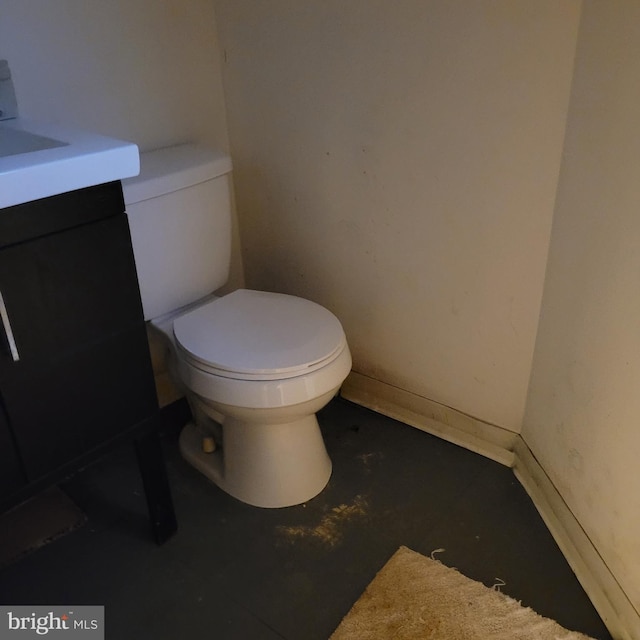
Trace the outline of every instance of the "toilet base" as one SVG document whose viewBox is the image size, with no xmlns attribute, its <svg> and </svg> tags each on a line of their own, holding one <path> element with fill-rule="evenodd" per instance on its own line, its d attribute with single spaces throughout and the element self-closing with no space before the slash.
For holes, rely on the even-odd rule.
<svg viewBox="0 0 640 640">
<path fill-rule="evenodd" d="M 203 453 L 202 448 L 202 432 L 192 422 L 183 428 L 179 440 L 181 455 L 192 465 L 223 490 L 239 500 L 254 506 L 269 508 L 287 507 L 303 503 L 318 495 L 328 483 L 332 469 L 331 461 L 327 453 L 315 414 L 283 424 L 261 424 L 229 418 L 224 422 L 222 446 L 212 453 Z"/>
</svg>

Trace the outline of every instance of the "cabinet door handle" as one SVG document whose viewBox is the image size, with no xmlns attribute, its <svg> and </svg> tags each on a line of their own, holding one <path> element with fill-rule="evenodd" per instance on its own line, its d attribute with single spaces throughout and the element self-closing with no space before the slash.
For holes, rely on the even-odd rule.
<svg viewBox="0 0 640 640">
<path fill-rule="evenodd" d="M 0 315 L 5 333 L 8 341 L 13 361 L 16 362 L 20 359 L 17 347 L 4 301 L 1 290 L 0 292 Z"/>
</svg>

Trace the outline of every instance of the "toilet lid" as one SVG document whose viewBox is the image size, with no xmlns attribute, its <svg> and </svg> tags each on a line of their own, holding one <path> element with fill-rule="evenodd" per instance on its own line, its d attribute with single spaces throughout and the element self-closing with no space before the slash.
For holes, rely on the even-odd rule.
<svg viewBox="0 0 640 640">
<path fill-rule="evenodd" d="M 254 377 L 262 375 L 287 377 L 300 374 L 306 370 L 317 368 L 340 353 L 347 342 L 341 324 L 333 314 L 318 304 L 294 296 L 241 289 L 205 304 L 176 319 L 173 326 L 175 338 L 185 357 L 198 367 L 222 375 Z"/>
</svg>

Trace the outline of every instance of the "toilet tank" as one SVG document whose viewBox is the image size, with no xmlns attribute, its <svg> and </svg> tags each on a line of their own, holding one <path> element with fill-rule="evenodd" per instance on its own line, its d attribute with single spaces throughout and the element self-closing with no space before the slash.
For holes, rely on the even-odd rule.
<svg viewBox="0 0 640 640">
<path fill-rule="evenodd" d="M 231 211 L 229 175 L 232 167 L 230 158 L 225 154 L 193 145 L 180 145 L 139 154 L 141 168 L 139 176 L 122 181 L 125 204 L 128 217 L 145 319 L 157 318 L 206 296 L 222 286 L 228 280 L 231 248 Z"/>
</svg>

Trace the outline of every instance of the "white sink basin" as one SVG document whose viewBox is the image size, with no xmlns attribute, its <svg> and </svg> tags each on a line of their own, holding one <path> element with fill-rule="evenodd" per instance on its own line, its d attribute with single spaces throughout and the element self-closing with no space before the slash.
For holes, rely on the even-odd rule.
<svg viewBox="0 0 640 640">
<path fill-rule="evenodd" d="M 65 146 L 68 146 L 68 143 L 37 135 L 24 130 L 1 126 L 0 131 L 0 158 L 15 155 Z"/>
<path fill-rule="evenodd" d="M 36 123 L 19 119 L 0 122 L 0 209 L 22 203 L 90 186 L 134 176 L 139 173 L 139 151 L 135 144 L 91 133 L 55 125 Z"/>
</svg>

